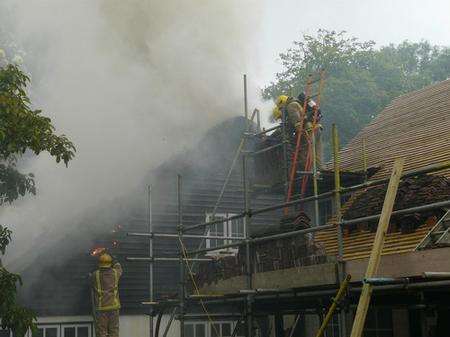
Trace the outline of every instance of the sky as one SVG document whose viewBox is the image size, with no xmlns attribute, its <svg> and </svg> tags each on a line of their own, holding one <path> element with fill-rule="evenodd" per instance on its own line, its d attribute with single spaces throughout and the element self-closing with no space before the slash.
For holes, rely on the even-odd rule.
<svg viewBox="0 0 450 337">
<path fill-rule="evenodd" d="M 362 40 L 373 40 L 379 45 L 391 43 L 398 43 L 406 39 L 412 41 L 428 40 L 434 44 L 450 46 L 450 0 L 327 0 L 315 1 L 293 0 L 263 0 L 264 4 L 262 31 L 262 40 L 260 44 L 261 66 L 262 72 L 255 74 L 257 83 L 266 84 L 274 78 L 274 74 L 281 69 L 277 60 L 278 54 L 291 46 L 293 40 L 298 40 L 303 33 L 313 34 L 320 28 L 339 31 L 344 30 L 350 34 Z"/>
</svg>

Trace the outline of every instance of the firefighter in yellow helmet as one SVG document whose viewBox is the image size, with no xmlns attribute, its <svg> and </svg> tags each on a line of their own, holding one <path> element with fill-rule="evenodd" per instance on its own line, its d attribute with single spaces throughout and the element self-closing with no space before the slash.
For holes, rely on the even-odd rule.
<svg viewBox="0 0 450 337">
<path fill-rule="evenodd" d="M 276 99 L 274 108 L 272 114 L 272 121 L 282 120 L 284 114 L 286 114 L 287 132 L 291 139 L 291 143 L 295 144 L 295 140 L 303 119 L 303 127 L 302 132 L 310 137 L 313 129 L 313 121 L 312 110 L 315 103 L 311 99 L 307 103 L 307 112 L 305 113 L 303 108 L 304 106 L 304 95 L 300 94 L 298 98 L 291 97 L 286 95 L 281 95 Z M 322 150 L 320 133 L 321 129 L 321 125 L 316 122 L 315 140 L 316 144 L 315 148 L 316 156 L 316 164 L 319 169 L 321 166 Z M 306 151 L 301 151 L 300 156 L 300 162 L 306 160 Z M 304 143 L 302 140 L 302 149 L 305 149 Z"/>
<path fill-rule="evenodd" d="M 292 97 L 285 95 L 279 95 L 275 102 L 275 106 L 272 113 L 272 121 L 281 121 L 284 113 L 288 114 L 287 115 L 287 125 L 289 133 L 293 133 L 299 127 L 301 119 L 305 117 L 303 112 L 303 108 L 301 102 Z"/>
<path fill-rule="evenodd" d="M 113 257 L 104 251 L 99 257 L 98 262 L 98 269 L 92 275 L 92 295 L 95 325 L 97 337 L 119 337 L 119 311 L 121 306 L 119 296 L 119 281 L 123 272 L 120 263 L 113 261 Z"/>
</svg>

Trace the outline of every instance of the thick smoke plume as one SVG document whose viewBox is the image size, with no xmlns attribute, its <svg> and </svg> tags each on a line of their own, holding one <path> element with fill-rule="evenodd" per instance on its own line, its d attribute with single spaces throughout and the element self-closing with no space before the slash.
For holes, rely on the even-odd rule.
<svg viewBox="0 0 450 337">
<path fill-rule="evenodd" d="M 10 225 L 15 232 L 12 254 L 18 257 L 33 247 L 33 240 L 43 233 L 49 233 L 73 226 L 86 210 L 135 190 L 147 172 L 175 153 L 194 143 L 211 126 L 242 111 L 242 74 L 255 72 L 258 50 L 252 42 L 259 23 L 258 2 L 233 0 L 179 0 L 167 1 L 145 0 L 29 0 L 25 1 L 7 0 L 2 2 L 0 12 L 8 16 L 9 27 L 1 27 L 12 34 L 24 51 L 25 66 L 33 78 L 30 92 L 33 103 L 51 117 L 58 131 L 67 135 L 77 146 L 77 155 L 67 170 L 46 155 L 26 160 L 21 165 L 21 171 L 35 173 L 38 186 L 38 196 L 27 197 L 2 210 L 1 221 Z"/>
</svg>

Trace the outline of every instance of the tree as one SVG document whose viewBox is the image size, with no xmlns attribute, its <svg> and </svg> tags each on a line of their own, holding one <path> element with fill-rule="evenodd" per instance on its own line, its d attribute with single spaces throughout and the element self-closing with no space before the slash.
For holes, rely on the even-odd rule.
<svg viewBox="0 0 450 337">
<path fill-rule="evenodd" d="M 33 110 L 25 89 L 30 79 L 15 65 L 9 64 L 0 68 L 0 205 L 6 202 L 11 203 L 18 198 L 28 193 L 35 194 L 36 190 L 33 174 L 25 174 L 18 171 L 16 165 L 19 159 L 26 153 L 37 155 L 45 151 L 55 158 L 57 162 L 63 161 L 67 165 L 74 155 L 75 148 L 65 135 L 55 135 L 53 126 L 50 118 L 43 116 L 41 110 Z M 34 329 L 35 316 L 33 312 L 19 305 L 16 300 L 17 290 L 17 285 L 21 285 L 22 281 L 19 275 L 8 272 L 0 263 L 0 314 L 1 326 L 6 329 L 10 329 L 18 336 L 23 336 L 30 328 Z M 7 246 L 10 242 L 12 232 L 4 226 L 0 226 L 0 252 L 3 256 Z"/>
<path fill-rule="evenodd" d="M 398 45 L 390 45 L 376 48 L 373 41 L 360 41 L 354 37 L 350 37 L 344 32 L 329 31 L 320 29 L 315 36 L 305 35 L 298 41 L 293 41 L 293 47 L 280 54 L 283 71 L 275 75 L 277 79 L 263 90 L 263 98 L 272 99 L 281 94 L 297 95 L 303 90 L 308 75 L 324 69 L 326 73 L 326 81 L 322 94 L 321 107 L 324 113 L 323 126 L 330 131 L 330 123 L 337 123 L 340 133 L 341 141 L 344 145 L 364 126 L 368 123 L 394 98 L 404 93 L 421 88 L 434 82 L 444 80 L 450 76 L 450 49 L 431 45 L 425 41 L 414 43 L 406 41 Z M 329 153 L 329 137 L 324 137 L 325 152 Z"/>
</svg>

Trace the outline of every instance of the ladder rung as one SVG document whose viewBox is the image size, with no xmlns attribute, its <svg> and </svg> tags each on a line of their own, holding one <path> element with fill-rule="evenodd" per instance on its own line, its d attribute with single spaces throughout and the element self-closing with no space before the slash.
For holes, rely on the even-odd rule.
<svg viewBox="0 0 450 337">
<path fill-rule="evenodd" d="M 433 235 L 431 236 L 441 236 L 447 231 L 437 231 L 429 234 Z"/>
</svg>

